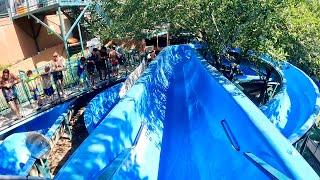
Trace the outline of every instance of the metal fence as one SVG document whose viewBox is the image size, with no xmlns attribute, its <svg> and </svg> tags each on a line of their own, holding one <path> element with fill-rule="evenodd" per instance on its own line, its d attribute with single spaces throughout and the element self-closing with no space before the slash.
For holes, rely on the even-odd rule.
<svg viewBox="0 0 320 180">
<path fill-rule="evenodd" d="M 306 145 L 312 153 L 318 160 L 320 163 L 320 129 L 318 127 L 314 126 L 313 126 L 310 131 L 309 136 L 308 134 Z"/>
<path fill-rule="evenodd" d="M 78 93 L 80 89 L 79 82 L 80 78 L 77 74 L 78 66 L 78 60 L 74 60 L 66 62 L 66 71 L 63 72 L 64 89 L 68 91 L 72 94 L 73 93 Z M 21 72 L 17 75 L 22 81 L 16 85 L 16 89 L 18 96 L 19 101 L 22 106 L 34 103 L 31 93 L 26 82 L 26 72 Z M 140 63 L 145 56 L 139 56 L 131 54 L 133 53 L 126 52 L 126 61 L 121 64 L 120 67 L 119 74 L 118 78 L 122 78 L 125 77 L 135 69 Z M 7 114 L 10 110 L 6 101 L 2 93 L 0 93 L 0 114 Z M 31 71 L 35 74 L 40 74 L 44 72 L 44 67 L 40 67 Z M 38 89 L 40 92 L 40 94 L 43 94 L 43 90 L 42 83 L 38 82 Z M 52 79 L 52 85 L 56 92 L 58 91 Z M 117 80 L 109 76 L 108 81 Z M 95 79 L 99 79 L 98 73 L 95 73 Z"/>
<path fill-rule="evenodd" d="M 315 124 L 305 135 L 304 137 L 294 144 L 295 147 L 306 160 L 313 169 L 320 175 L 320 129 Z"/>
<path fill-rule="evenodd" d="M 9 8 L 8 1 L 6 0 L 0 0 L 0 18 L 4 18 L 9 17 L 8 8 Z"/>
</svg>

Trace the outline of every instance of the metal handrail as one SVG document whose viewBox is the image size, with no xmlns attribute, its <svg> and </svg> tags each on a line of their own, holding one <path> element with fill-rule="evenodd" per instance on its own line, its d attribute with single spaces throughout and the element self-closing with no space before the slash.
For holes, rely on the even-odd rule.
<svg viewBox="0 0 320 180">
<path fill-rule="evenodd" d="M 27 0 L 25 4 L 18 7 L 14 6 L 15 7 L 11 8 L 13 10 L 12 15 L 13 17 L 28 13 L 29 12 L 30 12 L 44 8 L 54 5 L 65 6 L 73 6 L 80 5 L 78 6 L 86 5 L 92 2 L 91 0 L 40 0 L 36 3 L 34 3 L 34 1 Z"/>
<path fill-rule="evenodd" d="M 77 75 L 77 67 L 78 63 L 77 59 L 72 61 L 68 61 L 66 67 L 68 68 L 62 73 L 64 74 L 63 78 L 65 89 L 79 88 L 78 87 L 80 78 Z M 19 103 L 23 105 L 28 104 L 32 104 L 33 102 L 31 93 L 26 82 L 25 81 L 26 77 L 25 73 L 21 71 L 22 72 L 18 75 L 22 80 L 22 81 L 16 85 L 16 89 L 18 96 Z M 5 114 L 9 112 L 10 110 L 6 101 L 2 93 L 2 92 L 0 88 L 0 112 L 1 114 Z M 35 73 L 35 74 L 40 72 L 40 73 L 44 72 L 44 70 L 45 66 L 31 70 Z M 136 67 L 140 64 L 138 63 L 142 60 L 135 61 L 137 60 L 132 60 L 130 61 L 134 62 L 131 67 Z M 43 90 L 42 83 L 37 83 L 39 84 L 38 89 L 41 95 L 42 93 L 43 95 Z M 127 76 L 129 72 L 126 71 L 133 71 L 135 68 L 128 70 L 127 70 L 127 67 L 124 73 L 126 73 L 119 76 L 122 76 L 120 77 Z M 54 83 L 52 81 L 53 87 L 54 88 L 56 92 L 57 90 Z M 127 63 L 126 66 L 128 66 Z M 98 73 L 97 76 L 98 78 Z"/>
</svg>

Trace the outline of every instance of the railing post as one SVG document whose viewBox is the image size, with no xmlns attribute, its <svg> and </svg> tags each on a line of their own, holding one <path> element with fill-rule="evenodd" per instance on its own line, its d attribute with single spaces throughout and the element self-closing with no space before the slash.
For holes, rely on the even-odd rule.
<svg viewBox="0 0 320 180">
<path fill-rule="evenodd" d="M 72 78 L 75 84 L 76 82 L 76 81 L 72 71 L 72 67 L 70 62 L 70 57 L 68 49 L 67 38 L 65 32 L 65 26 L 61 16 L 62 14 L 61 8 L 59 5 L 58 9 L 58 13 L 60 24 L 61 35 L 62 35 L 64 46 L 66 52 L 66 56 L 68 64 L 68 66 L 67 66 L 71 71 L 70 73 Z M 59 1 L 60 3 L 60 0 Z"/>
<path fill-rule="evenodd" d="M 21 84 L 23 91 L 24 94 L 27 99 L 27 100 L 31 106 L 31 103 L 32 105 L 31 99 L 28 92 L 28 89 L 25 84 L 25 77 L 24 79 L 25 76 L 20 70 L 19 75 L 21 80 L 22 78 Z"/>
<path fill-rule="evenodd" d="M 7 3 L 10 1 L 5 1 L 6 6 L 7 10 L 7 12 L 9 16 L 10 21 L 12 21 L 12 14 L 10 4 Z"/>
<path fill-rule="evenodd" d="M 30 9 L 29 8 L 29 0 L 26 0 L 27 8 L 27 13 L 29 14 Z"/>
<path fill-rule="evenodd" d="M 82 56 L 84 56 L 84 49 L 82 35 L 80 24 L 80 21 L 77 26 L 78 26 L 78 30 L 80 41 L 81 46 L 82 50 Z"/>
</svg>

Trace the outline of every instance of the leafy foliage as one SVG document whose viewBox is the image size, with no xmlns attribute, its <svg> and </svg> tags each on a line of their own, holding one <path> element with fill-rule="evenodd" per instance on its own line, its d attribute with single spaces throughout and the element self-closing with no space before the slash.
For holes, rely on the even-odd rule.
<svg viewBox="0 0 320 180">
<path fill-rule="evenodd" d="M 226 47 L 240 47 L 244 50 L 242 55 L 246 55 L 248 50 L 252 50 L 259 54 L 263 53 L 267 53 L 275 59 L 283 60 L 287 59 L 309 73 L 319 73 L 320 65 L 320 2 L 316 0 L 215 0 L 146 0 L 142 1 L 130 0 L 111 0 L 107 1 L 97 2 L 103 11 L 94 11 L 93 16 L 94 22 L 92 27 L 92 31 L 97 33 L 104 38 L 123 38 L 127 37 L 140 38 L 147 36 L 145 32 L 151 32 L 159 30 L 165 25 L 169 25 L 170 33 L 189 32 L 200 38 L 208 43 L 211 50 L 218 56 L 223 53 Z M 100 21 L 107 18 L 109 20 Z M 105 14 L 103 17 L 101 12 Z"/>
</svg>

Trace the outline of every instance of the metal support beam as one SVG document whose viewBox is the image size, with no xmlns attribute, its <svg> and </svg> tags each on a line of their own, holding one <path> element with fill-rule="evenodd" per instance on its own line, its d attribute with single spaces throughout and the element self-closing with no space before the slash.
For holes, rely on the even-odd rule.
<svg viewBox="0 0 320 180">
<path fill-rule="evenodd" d="M 69 65 L 69 69 L 71 69 L 70 58 L 69 50 L 68 49 L 67 38 L 68 38 L 65 34 L 65 25 L 62 19 L 61 14 L 62 16 L 62 11 L 60 5 L 58 8 L 57 14 L 58 13 L 60 24 L 62 37 L 63 39 L 64 45 L 66 52 L 67 61 L 67 65 Z M 73 82 L 77 82 L 75 80 L 75 78 L 73 74 L 71 70 L 71 74 L 70 72 L 72 79 L 75 81 Z"/>
<path fill-rule="evenodd" d="M 157 34 L 156 39 L 156 48 L 159 49 L 159 38 Z"/>
<path fill-rule="evenodd" d="M 27 12 L 29 13 L 30 12 L 29 1 L 28 0 L 26 1 L 27 7 Z"/>
<path fill-rule="evenodd" d="M 67 13 L 64 11 L 62 11 L 65 16 L 70 20 L 75 21 L 75 18 L 71 16 Z M 82 30 L 83 30 L 87 33 L 89 34 L 89 31 L 88 31 L 82 26 L 81 25 L 80 23 L 80 27 L 82 27 Z M 85 21 L 91 26 L 93 26 L 89 23 L 88 22 L 84 17 L 84 21 Z"/>
<path fill-rule="evenodd" d="M 39 27 L 36 34 L 36 38 L 38 38 L 40 34 L 42 27 L 43 26 L 39 26 Z"/>
<path fill-rule="evenodd" d="M 40 52 L 40 48 L 38 43 L 37 40 L 36 33 L 31 19 L 28 20 L 32 31 L 32 37 L 34 41 L 37 51 L 38 52 Z"/>
<path fill-rule="evenodd" d="M 5 1 L 6 8 L 9 16 L 10 21 L 12 21 L 12 14 L 10 5 L 9 3 L 8 5 L 9 1 Z"/>
<path fill-rule="evenodd" d="M 61 7 L 58 7 L 58 11 L 57 11 L 60 23 L 60 28 L 63 41 L 66 52 L 66 56 L 69 61 L 70 56 L 69 58 L 69 53 L 68 48 L 67 39 L 65 35 L 65 25 L 63 21 L 61 16 L 62 14 Z"/>
<path fill-rule="evenodd" d="M 46 28 L 54 33 L 57 37 L 63 41 L 65 40 L 57 33 L 45 23 L 38 18 L 32 14 L 30 14 L 31 17 L 36 20 L 37 23 L 39 23 Z"/>
<path fill-rule="evenodd" d="M 41 24 L 37 30 L 36 37 L 37 38 L 38 38 L 40 34 L 42 28 Z M 43 21 L 45 16 L 41 16 L 43 17 L 39 18 Z"/>
<path fill-rule="evenodd" d="M 78 23 L 78 30 L 80 42 L 82 50 L 82 56 L 84 56 L 84 47 L 83 43 L 82 34 L 81 30 L 80 23 Z"/>
<path fill-rule="evenodd" d="M 68 38 L 77 24 L 78 24 L 84 14 L 89 7 L 91 5 L 87 5 L 82 11 L 71 27 L 67 33 L 66 34 L 65 38 Z"/>
</svg>

